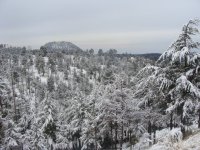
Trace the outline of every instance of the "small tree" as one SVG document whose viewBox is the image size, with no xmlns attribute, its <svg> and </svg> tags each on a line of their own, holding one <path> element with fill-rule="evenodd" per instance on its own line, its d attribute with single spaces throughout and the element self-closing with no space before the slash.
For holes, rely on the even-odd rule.
<svg viewBox="0 0 200 150">
<path fill-rule="evenodd" d="M 48 79 L 47 84 L 47 88 L 49 92 L 51 92 L 55 90 L 54 79 L 51 75 Z"/>
<path fill-rule="evenodd" d="M 100 49 L 98 51 L 98 56 L 103 56 L 103 51 L 104 50 Z"/>
<path fill-rule="evenodd" d="M 47 48 L 43 46 L 41 46 L 40 49 L 40 54 L 42 57 L 46 57 L 47 53 Z"/>
</svg>

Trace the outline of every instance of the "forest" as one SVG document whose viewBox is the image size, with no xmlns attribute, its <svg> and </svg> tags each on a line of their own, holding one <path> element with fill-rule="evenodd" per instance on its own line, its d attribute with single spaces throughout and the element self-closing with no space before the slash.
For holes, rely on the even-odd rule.
<svg viewBox="0 0 200 150">
<path fill-rule="evenodd" d="M 40 49 L 30 50 L 25 47 L 14 47 L 3 44 L 0 45 L 0 149 L 5 150 L 106 150 L 142 150 L 149 149 L 153 150 L 162 145 L 162 150 L 173 149 L 173 143 L 186 139 L 190 136 L 199 131 L 200 125 L 200 54 L 198 50 L 200 44 L 198 41 L 198 28 L 199 20 L 191 20 L 183 26 L 177 38 L 162 55 L 157 54 L 147 55 L 118 54 L 117 50 L 111 49 L 104 51 L 100 48 L 97 53 L 93 49 L 83 50 L 69 42 L 50 42 L 40 47 Z"/>
</svg>

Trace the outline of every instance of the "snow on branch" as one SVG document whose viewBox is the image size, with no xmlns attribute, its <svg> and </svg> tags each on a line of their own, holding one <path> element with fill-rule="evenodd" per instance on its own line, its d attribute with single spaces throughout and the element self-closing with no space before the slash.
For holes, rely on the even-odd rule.
<svg viewBox="0 0 200 150">
<path fill-rule="evenodd" d="M 177 79 L 177 85 L 176 90 L 183 90 L 190 93 L 195 94 L 193 95 L 199 98 L 200 98 L 200 90 L 193 84 L 188 80 L 187 80 L 186 76 L 182 75 L 181 77 Z"/>
</svg>

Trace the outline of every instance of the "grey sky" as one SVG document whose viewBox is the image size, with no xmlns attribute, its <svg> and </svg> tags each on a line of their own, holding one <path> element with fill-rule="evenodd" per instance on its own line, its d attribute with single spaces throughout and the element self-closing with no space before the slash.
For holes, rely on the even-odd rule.
<svg viewBox="0 0 200 150">
<path fill-rule="evenodd" d="M 38 48 L 47 42 L 54 41 L 70 41 L 84 49 L 94 48 L 95 49 L 103 48 L 105 50 L 110 48 L 114 48 L 121 52 L 141 53 L 148 52 L 163 52 L 176 38 L 181 29 L 182 25 L 186 23 L 189 19 L 200 18 L 200 0 L 0 0 L 0 43 L 4 43 L 22 46 L 30 46 L 33 48 Z"/>
</svg>

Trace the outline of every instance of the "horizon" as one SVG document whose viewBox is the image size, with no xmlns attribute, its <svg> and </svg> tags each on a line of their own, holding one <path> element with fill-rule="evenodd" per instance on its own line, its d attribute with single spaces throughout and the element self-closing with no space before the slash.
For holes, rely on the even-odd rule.
<svg viewBox="0 0 200 150">
<path fill-rule="evenodd" d="M 198 7 L 200 3 L 198 0 L 193 0 L 189 1 L 185 0 L 172 0 L 166 1 L 154 0 L 150 2 L 133 0 L 123 1 L 116 1 L 112 0 L 108 1 L 97 1 L 87 0 L 83 1 L 77 0 L 73 1 L 69 0 L 50 0 L 38 1 L 40 0 L 26 2 L 26 0 L 13 1 L 9 0 L 0 0 L 0 16 L 2 19 L 0 25 L 0 39 L 1 43 L 16 46 L 21 46 L 30 47 L 33 49 L 38 49 L 47 42 L 56 41 L 65 41 L 73 43 L 84 50 L 93 48 L 96 52 L 99 48 L 104 50 L 115 49 L 120 53 L 142 54 L 143 53 L 161 53 L 166 50 L 171 43 L 176 39 L 181 31 L 182 26 L 187 23 L 191 19 L 200 18 L 200 11 Z"/>
<path fill-rule="evenodd" d="M 5 48 L 14 48 L 12 47 L 17 48 L 21 48 L 25 47 L 27 51 L 41 50 L 40 49 L 41 46 L 38 48 L 33 49 L 31 46 L 26 46 L 20 45 L 22 46 L 16 45 L 12 45 L 4 43 L 0 43 L 1 44 L 5 45 Z M 139 53 L 125 52 L 127 51 L 121 52 L 116 49 L 114 50 L 117 50 L 117 54 L 121 54 L 140 55 L 157 54 L 161 55 L 162 53 L 157 52 L 153 52 Z M 81 50 L 86 51 L 92 49 L 94 50 L 94 53 L 97 54 L 98 54 L 98 50 L 101 50 L 99 49 L 103 50 L 104 54 L 105 53 L 107 52 L 111 49 L 113 48 L 108 49 L 100 49 L 102 48 L 98 49 L 93 49 L 94 48 L 86 49 L 82 49 L 79 47 Z M 52 41 L 50 42 L 47 43 L 56 42 L 68 42 L 66 41 Z M 73 44 L 75 43 L 69 42 Z M 45 44 L 47 44 L 46 42 Z"/>
</svg>

